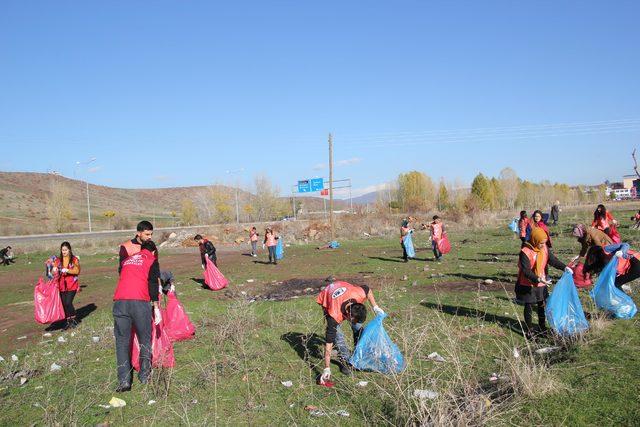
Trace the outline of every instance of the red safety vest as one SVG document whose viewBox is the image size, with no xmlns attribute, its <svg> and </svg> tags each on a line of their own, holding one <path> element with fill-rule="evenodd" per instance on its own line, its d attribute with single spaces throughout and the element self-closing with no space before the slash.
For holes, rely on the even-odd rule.
<svg viewBox="0 0 640 427">
<path fill-rule="evenodd" d="M 528 247 L 521 248 L 521 250 L 528 258 L 531 270 L 533 271 L 535 267 L 537 259 L 537 256 L 543 256 L 544 261 L 543 265 L 545 269 L 548 262 L 548 253 L 545 245 L 545 247 L 541 252 L 537 252 L 532 249 Z M 520 265 L 519 266 L 518 284 L 525 286 L 533 286 L 535 285 L 525 276 L 524 271 Z M 536 286 L 545 284 L 539 283 L 534 286 Z"/>
<path fill-rule="evenodd" d="M 442 224 L 440 223 L 431 223 L 430 226 L 433 240 L 438 241 L 442 238 Z"/>
<path fill-rule="evenodd" d="M 345 318 L 342 309 L 343 304 L 350 300 L 361 304 L 368 298 L 363 288 L 351 284 L 343 281 L 336 281 L 327 286 L 317 297 L 317 303 L 323 307 L 327 314 L 339 323 L 343 322 Z"/>
<path fill-rule="evenodd" d="M 527 233 L 527 227 L 528 227 L 530 223 L 529 218 L 523 218 L 525 219 L 520 219 L 518 223 L 520 232 L 520 237 L 526 237 Z"/>
<path fill-rule="evenodd" d="M 631 266 L 631 260 L 629 259 L 621 258 L 618 260 L 617 271 L 617 276 L 619 276 L 627 274 Z M 628 250 L 627 254 L 636 258 L 636 259 L 640 259 L 640 253 L 630 250 Z"/>
<path fill-rule="evenodd" d="M 135 300 L 150 301 L 148 282 L 149 272 L 156 259 L 156 255 L 145 249 L 127 258 L 123 262 L 119 280 L 114 295 L 113 300 Z"/>
<path fill-rule="evenodd" d="M 56 257 L 52 264 L 58 269 L 58 286 L 60 292 L 71 291 L 78 291 L 79 289 L 78 275 L 72 274 L 62 273 L 60 270 L 64 268 L 62 259 Z M 70 263 L 65 267 L 69 269 L 79 264 L 78 258 L 74 256 Z"/>
</svg>

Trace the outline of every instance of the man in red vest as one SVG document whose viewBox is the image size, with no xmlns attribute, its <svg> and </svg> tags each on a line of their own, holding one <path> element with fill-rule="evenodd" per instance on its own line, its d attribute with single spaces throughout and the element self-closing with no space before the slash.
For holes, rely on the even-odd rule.
<svg viewBox="0 0 640 427">
<path fill-rule="evenodd" d="M 153 234 L 153 225 L 148 221 L 145 220 L 138 223 L 137 228 L 136 236 L 132 239 L 121 244 L 119 251 L 119 262 L 118 273 L 120 273 L 124 260 L 133 255 L 140 252 L 142 243 L 152 238 Z"/>
<path fill-rule="evenodd" d="M 348 363 L 352 353 L 347 346 L 344 335 L 338 326 L 345 320 L 349 321 L 352 329 L 355 347 L 360 336 L 367 313 L 366 308 L 363 303 L 368 300 L 376 314 L 384 314 L 383 310 L 377 306 L 373 293 L 367 285 L 360 286 L 341 281 L 334 281 L 330 278 L 331 283 L 317 296 L 317 303 L 322 306 L 327 323 L 325 341 L 324 363 L 325 367 L 319 381 L 323 384 L 330 380 L 331 374 L 330 363 L 332 350 L 335 344 L 339 356 L 341 372 L 347 376 L 351 373 Z"/>
<path fill-rule="evenodd" d="M 134 326 L 140 345 L 140 365 L 139 378 L 142 385 L 147 383 L 151 373 L 151 364 L 152 304 L 153 306 L 153 320 L 157 326 L 162 320 L 158 303 L 160 268 L 155 254 L 157 250 L 153 241 L 145 240 L 140 246 L 140 251 L 125 259 L 121 265 L 120 277 L 113 298 L 114 333 L 116 344 L 117 371 L 119 383 L 116 392 L 130 391 L 132 380 L 132 367 L 130 358 L 131 350 L 131 333 Z"/>
</svg>

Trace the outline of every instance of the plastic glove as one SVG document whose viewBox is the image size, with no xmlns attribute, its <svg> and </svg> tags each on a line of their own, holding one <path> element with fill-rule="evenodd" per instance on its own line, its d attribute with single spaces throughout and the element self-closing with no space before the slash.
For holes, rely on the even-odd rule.
<svg viewBox="0 0 640 427">
<path fill-rule="evenodd" d="M 572 275 L 574 274 L 573 270 L 569 267 L 567 266 L 564 271 Z"/>
<path fill-rule="evenodd" d="M 383 315 L 386 313 L 377 305 L 373 307 L 373 311 L 377 314 L 375 315 Z"/>
<path fill-rule="evenodd" d="M 573 259 L 572 257 L 571 263 L 575 262 L 576 261 L 580 258 L 579 254 L 577 257 L 576 255 Z"/>
<path fill-rule="evenodd" d="M 620 251 L 616 251 L 615 254 L 616 257 L 621 259 L 622 258 L 624 257 L 624 253 L 623 252 L 619 250 Z"/>
<path fill-rule="evenodd" d="M 323 384 L 324 384 L 330 380 L 331 376 L 331 369 L 327 367 L 327 368 L 324 369 L 322 374 L 320 378 L 320 383 Z"/>
<path fill-rule="evenodd" d="M 202 264 L 201 266 L 204 271 L 205 269 L 205 264 Z"/>
<path fill-rule="evenodd" d="M 162 316 L 159 308 L 158 307 L 154 307 L 154 323 L 155 325 L 159 325 L 160 324 L 162 320 Z"/>
<path fill-rule="evenodd" d="M 175 289 L 176 291 L 175 285 L 171 284 L 169 291 L 175 293 Z"/>
<path fill-rule="evenodd" d="M 265 249 L 265 245 L 263 242 L 262 247 L 263 251 Z"/>
<path fill-rule="evenodd" d="M 64 274 L 68 273 L 69 270 L 67 268 L 63 268 L 60 270 L 62 274 Z"/>
</svg>

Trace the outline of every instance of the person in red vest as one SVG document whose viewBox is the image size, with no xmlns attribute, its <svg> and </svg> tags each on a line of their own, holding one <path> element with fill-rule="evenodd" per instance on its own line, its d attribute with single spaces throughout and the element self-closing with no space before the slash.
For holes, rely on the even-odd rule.
<svg viewBox="0 0 640 427">
<path fill-rule="evenodd" d="M 77 326 L 76 313 L 73 303 L 74 298 L 79 290 L 79 286 L 78 277 L 80 273 L 80 266 L 79 259 L 73 253 L 70 243 L 65 241 L 61 244 L 59 257 L 54 257 L 51 261 L 53 277 L 57 277 L 59 291 L 65 314 L 66 322 L 64 329 L 74 328 Z"/>
<path fill-rule="evenodd" d="M 132 239 L 121 244 L 119 251 L 119 262 L 118 273 L 120 273 L 124 260 L 140 251 L 141 245 L 144 242 L 151 239 L 153 235 L 153 225 L 148 221 L 145 220 L 138 223 L 136 230 L 136 236 Z M 157 250 L 156 255 L 157 257 Z"/>
<path fill-rule="evenodd" d="M 532 215 L 529 221 L 526 231 L 527 231 L 526 236 L 526 241 L 530 240 L 531 233 L 534 228 L 540 228 L 546 233 L 547 239 L 546 245 L 547 243 L 548 248 L 552 248 L 552 244 L 549 231 L 547 225 L 545 224 L 543 214 L 541 210 L 535 210 Z"/>
<path fill-rule="evenodd" d="M 532 316 L 533 306 L 537 305 L 537 310 L 540 332 L 545 333 L 547 329 L 545 311 L 545 302 L 548 295 L 547 286 L 551 283 L 547 276 L 549 264 L 557 269 L 566 271 L 573 275 L 572 270 L 556 258 L 547 245 L 547 234 L 541 227 L 533 227 L 530 238 L 521 248 L 518 264 L 519 272 L 515 287 L 516 299 L 524 304 L 524 318 L 526 327 L 525 334 L 527 338 L 534 338 Z"/>
<path fill-rule="evenodd" d="M 250 229 L 249 236 L 252 250 L 251 252 L 251 256 L 253 257 L 257 257 L 257 246 L 259 238 L 259 235 L 255 226 L 254 226 Z"/>
<path fill-rule="evenodd" d="M 616 243 L 621 243 L 620 237 L 617 228 L 618 222 L 613 216 L 606 208 L 603 204 L 599 204 L 594 212 L 594 218 L 592 224 L 592 226 L 602 231 L 610 237 Z"/>
<path fill-rule="evenodd" d="M 151 372 L 151 351 L 152 318 L 157 326 L 162 319 L 158 303 L 160 271 L 158 260 L 156 254 L 157 250 L 153 240 L 145 240 L 140 246 L 140 251 L 126 258 L 121 265 L 120 277 L 113 298 L 114 333 L 116 344 L 116 352 L 118 385 L 115 392 L 123 392 L 131 390 L 132 376 L 132 367 L 130 358 L 132 326 L 134 327 L 140 344 L 140 364 L 139 379 L 142 384 L 146 384 L 149 380 Z"/>
<path fill-rule="evenodd" d="M 210 259 L 217 268 L 217 262 L 216 249 L 212 242 L 205 238 L 199 234 L 195 234 L 194 240 L 198 243 L 200 251 L 201 256 L 202 270 L 206 269 L 206 256 Z"/>
<path fill-rule="evenodd" d="M 347 346 L 344 335 L 338 326 L 344 321 L 348 320 L 352 329 L 355 347 L 357 343 L 363 328 L 363 324 L 366 319 L 367 311 L 364 302 L 368 300 L 376 314 L 383 314 L 384 312 L 376 303 L 373 293 L 366 285 L 355 285 L 342 281 L 334 281 L 330 278 L 330 283 L 318 296 L 316 301 L 322 307 L 327 324 L 326 328 L 324 358 L 324 369 L 320 379 L 320 384 L 324 384 L 331 379 L 330 363 L 332 350 L 335 344 L 340 360 L 340 371 L 347 376 L 351 373 L 348 362 L 351 356 L 351 352 Z"/>
<path fill-rule="evenodd" d="M 527 214 L 526 210 L 522 210 L 520 213 L 520 217 L 518 221 L 518 223 L 519 237 L 522 242 L 523 246 L 526 242 L 527 238 L 527 228 L 529 225 L 530 221 L 527 215 Z"/>
<path fill-rule="evenodd" d="M 277 264 L 276 251 L 277 241 L 279 238 L 272 228 L 265 228 L 265 233 L 263 243 L 263 250 L 266 244 L 267 250 L 268 248 L 269 263 Z"/>
<path fill-rule="evenodd" d="M 433 251 L 436 261 L 439 261 L 443 256 L 439 249 L 438 244 L 441 239 L 442 239 L 445 228 L 443 223 L 438 215 L 433 216 L 433 221 L 429 224 L 429 228 L 431 233 L 432 247 Z"/>
<path fill-rule="evenodd" d="M 615 286 L 628 293 L 632 289 L 626 284 L 640 277 L 640 253 L 631 250 L 629 243 L 622 243 L 620 244 L 613 244 L 605 246 L 594 246 L 588 251 L 585 262 L 584 271 L 589 273 L 596 274 L 600 273 L 607 263 L 611 260 L 612 256 L 619 257 L 615 282 Z"/>
</svg>

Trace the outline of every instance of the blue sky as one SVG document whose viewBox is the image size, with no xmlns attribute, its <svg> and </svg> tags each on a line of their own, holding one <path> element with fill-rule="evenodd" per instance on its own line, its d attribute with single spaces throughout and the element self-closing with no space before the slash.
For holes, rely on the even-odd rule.
<svg viewBox="0 0 640 427">
<path fill-rule="evenodd" d="M 630 151 L 640 144 L 640 1 L 538 1 L 534 2 L 488 1 L 307 2 L 293 1 L 229 2 L 195 1 L 111 2 L 61 1 L 31 2 L 3 0 L 0 7 L 0 170 L 23 171 L 57 170 L 73 178 L 75 162 L 96 156 L 92 171 L 78 170 L 93 183 L 122 187 L 158 187 L 232 181 L 226 171 L 243 168 L 239 179 L 247 186 L 257 173 L 265 173 L 285 191 L 299 179 L 326 175 L 327 133 L 334 132 L 336 178 L 351 177 L 358 193 L 394 178 L 401 172 L 417 168 L 435 178 L 469 182 L 478 171 L 491 175 L 510 165 L 524 178 L 590 184 L 631 172 Z"/>
</svg>

